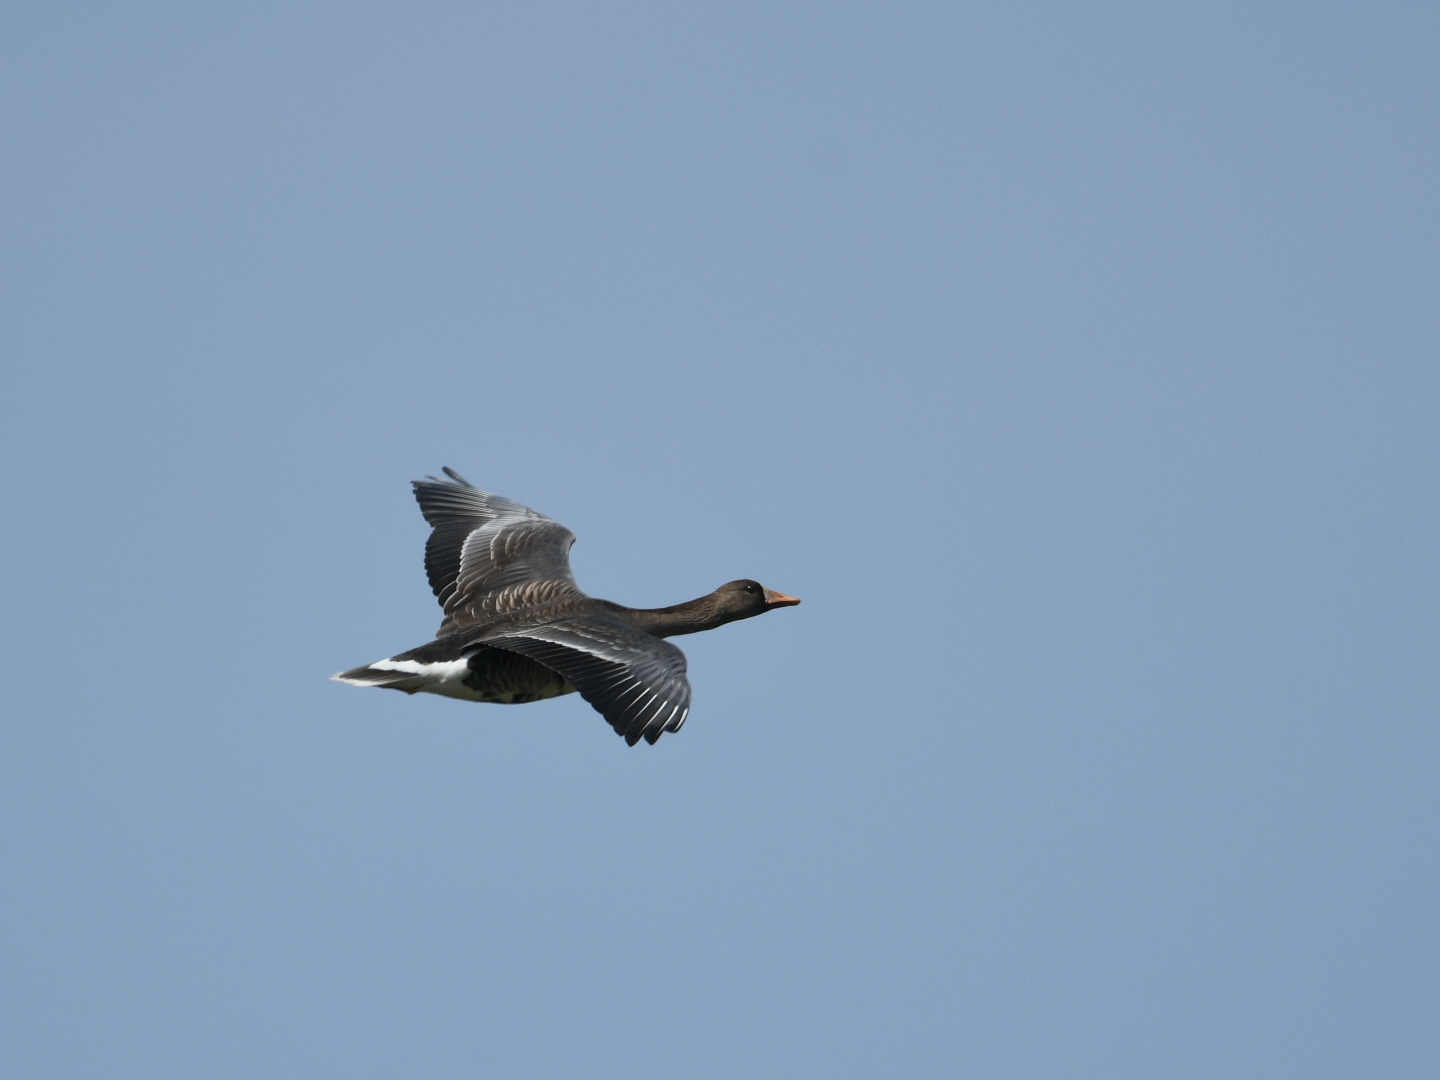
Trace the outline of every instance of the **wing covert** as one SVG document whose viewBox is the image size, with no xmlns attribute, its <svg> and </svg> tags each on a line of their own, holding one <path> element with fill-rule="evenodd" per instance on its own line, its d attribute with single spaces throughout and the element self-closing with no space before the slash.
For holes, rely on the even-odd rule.
<svg viewBox="0 0 1440 1080">
<path fill-rule="evenodd" d="M 494 616 L 566 597 L 582 595 L 569 567 L 568 552 L 576 537 L 569 529 L 525 506 L 478 489 L 447 467 L 448 481 L 435 477 L 413 482 L 416 499 L 432 531 L 426 545 L 425 566 L 429 582 L 445 614 L 439 632 L 441 636 Z"/>
<path fill-rule="evenodd" d="M 450 628 L 457 629 L 498 615 L 568 597 L 582 596 L 569 567 L 568 552 L 576 537 L 566 528 L 544 517 L 537 520 L 503 516 L 474 528 L 463 541 L 453 593 L 443 605 Z"/>
</svg>

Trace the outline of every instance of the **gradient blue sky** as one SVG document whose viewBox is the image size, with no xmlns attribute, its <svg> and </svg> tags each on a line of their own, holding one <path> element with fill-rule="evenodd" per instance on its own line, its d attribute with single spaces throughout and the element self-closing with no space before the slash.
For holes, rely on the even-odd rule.
<svg viewBox="0 0 1440 1080">
<path fill-rule="evenodd" d="M 6 683 L 0 739 L 0 1073 L 25 1078 L 1294 1078 L 1431 1076 L 1440 1068 L 1436 847 L 1440 270 L 1440 9 L 1431 4 L 1106 4 L 17 4 L 0 17 L 0 207 L 4 223 L 0 461 L 8 510 L 0 548 Z M 342 687 L 329 674 L 428 641 L 440 618 L 420 568 L 424 530 L 407 482 L 445 464 L 572 527 L 578 580 L 592 593 L 639 606 L 678 602 L 740 575 L 804 596 L 804 606 L 688 639 L 695 710 L 681 734 L 630 750 L 576 697 L 510 709 Z"/>
</svg>

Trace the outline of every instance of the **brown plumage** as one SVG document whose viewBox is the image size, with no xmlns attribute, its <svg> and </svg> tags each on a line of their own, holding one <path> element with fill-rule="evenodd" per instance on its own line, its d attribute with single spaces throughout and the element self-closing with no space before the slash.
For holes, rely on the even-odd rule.
<svg viewBox="0 0 1440 1080">
<path fill-rule="evenodd" d="M 339 681 L 512 705 L 578 691 L 632 746 L 642 738 L 653 744 L 664 731 L 678 731 L 689 713 L 690 694 L 684 654 L 663 638 L 706 630 L 801 602 L 748 579 L 734 580 L 704 597 L 667 608 L 635 609 L 585 595 L 574 581 L 567 557 L 575 535 L 558 523 L 522 505 L 477 489 L 447 467 L 445 480 L 433 477 L 414 482 L 416 498 L 433 531 L 426 544 L 426 576 L 445 613 L 436 640 L 420 648 L 333 676 Z"/>
</svg>

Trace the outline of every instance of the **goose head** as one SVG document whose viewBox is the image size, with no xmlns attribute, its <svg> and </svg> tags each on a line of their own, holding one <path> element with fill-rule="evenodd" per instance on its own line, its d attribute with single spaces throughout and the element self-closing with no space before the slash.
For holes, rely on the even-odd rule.
<svg viewBox="0 0 1440 1080">
<path fill-rule="evenodd" d="M 723 585 L 711 595 L 718 610 L 729 621 L 752 617 L 780 607 L 799 605 L 801 599 L 769 589 L 751 579 L 740 579 Z"/>
</svg>

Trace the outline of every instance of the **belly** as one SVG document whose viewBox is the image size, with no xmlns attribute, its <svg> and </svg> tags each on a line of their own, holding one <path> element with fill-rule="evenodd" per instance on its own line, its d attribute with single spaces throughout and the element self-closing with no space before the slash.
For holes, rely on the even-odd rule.
<svg viewBox="0 0 1440 1080">
<path fill-rule="evenodd" d="M 575 692 L 575 688 L 558 673 L 533 660 L 504 650 L 482 647 L 466 660 L 468 672 L 461 682 L 474 696 L 468 699 L 503 704 L 516 704 L 551 698 Z"/>
</svg>

